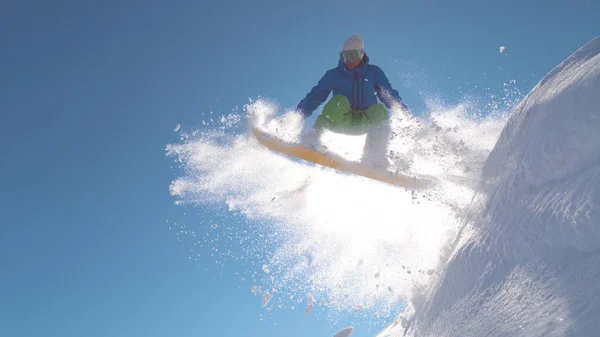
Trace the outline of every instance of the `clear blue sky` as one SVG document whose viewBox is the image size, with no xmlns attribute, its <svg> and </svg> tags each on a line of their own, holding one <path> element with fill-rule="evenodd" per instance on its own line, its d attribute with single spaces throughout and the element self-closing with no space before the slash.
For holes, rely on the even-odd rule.
<svg viewBox="0 0 600 337">
<path fill-rule="evenodd" d="M 327 70 L 337 64 L 337 54 L 345 38 L 354 32 L 363 35 L 372 63 L 381 66 L 409 106 L 419 113 L 427 111 L 423 98 L 433 92 L 451 103 L 460 101 L 463 91 L 477 94 L 502 93 L 502 84 L 512 78 L 525 93 L 560 61 L 600 33 L 600 2 L 594 0 L 536 1 L 341 1 L 309 0 L 301 2 L 204 0 L 200 1 L 3 1 L 0 6 L 0 127 L 2 174 L 0 241 L 0 336 L 329 336 L 345 325 L 330 326 L 316 315 L 303 315 L 300 311 L 279 313 L 267 322 L 260 322 L 261 302 L 233 272 L 248 269 L 234 261 L 218 270 L 212 260 L 189 261 L 189 246 L 177 240 L 166 221 L 205 224 L 228 217 L 225 207 L 189 210 L 175 205 L 167 187 L 178 172 L 170 166 L 173 159 L 165 157 L 165 145 L 176 141 L 175 124 L 192 129 L 203 121 L 202 112 L 226 113 L 260 95 L 277 100 L 285 107 L 295 105 Z M 354 337 L 371 335 L 357 330 Z"/>
</svg>

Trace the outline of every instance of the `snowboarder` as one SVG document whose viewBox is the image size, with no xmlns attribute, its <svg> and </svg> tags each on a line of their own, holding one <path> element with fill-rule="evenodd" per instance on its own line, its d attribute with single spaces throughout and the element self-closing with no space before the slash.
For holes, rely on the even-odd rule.
<svg viewBox="0 0 600 337">
<path fill-rule="evenodd" d="M 393 89 L 382 69 L 375 65 L 369 63 L 369 58 L 364 51 L 364 43 L 361 35 L 353 34 L 346 40 L 339 55 L 340 59 L 336 68 L 330 69 L 326 73 L 298 105 L 297 109 L 306 119 L 322 104 L 333 90 L 333 95 L 318 117 L 312 129 L 306 135 L 304 141 L 311 143 L 317 143 L 324 128 L 337 133 L 350 134 L 367 134 L 366 140 L 361 161 L 372 165 L 376 167 L 387 168 L 389 164 L 386 157 L 391 128 L 390 130 L 388 110 L 397 106 L 408 111 L 397 91 Z M 383 104 L 378 103 L 376 95 Z"/>
</svg>

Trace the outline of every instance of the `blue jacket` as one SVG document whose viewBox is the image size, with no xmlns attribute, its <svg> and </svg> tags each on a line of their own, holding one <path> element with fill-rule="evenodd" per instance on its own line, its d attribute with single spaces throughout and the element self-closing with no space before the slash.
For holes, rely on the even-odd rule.
<svg viewBox="0 0 600 337">
<path fill-rule="evenodd" d="M 334 96 L 340 94 L 345 96 L 350 100 L 352 110 L 364 110 L 377 103 L 377 97 L 389 110 L 395 102 L 406 108 L 398 92 L 392 88 L 387 78 L 382 69 L 377 66 L 369 64 L 369 57 L 365 54 L 363 64 L 353 70 L 347 69 L 341 59 L 337 67 L 327 71 L 325 74 L 306 96 L 297 106 L 297 110 L 303 113 L 305 117 L 310 116 L 318 106 L 325 102 L 332 91 Z"/>
</svg>

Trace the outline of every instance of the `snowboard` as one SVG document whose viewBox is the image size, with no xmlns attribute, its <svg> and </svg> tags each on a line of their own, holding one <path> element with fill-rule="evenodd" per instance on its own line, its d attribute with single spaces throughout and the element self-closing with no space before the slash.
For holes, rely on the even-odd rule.
<svg viewBox="0 0 600 337">
<path fill-rule="evenodd" d="M 356 161 L 350 161 L 334 153 L 329 152 L 323 149 L 318 149 L 310 148 L 298 143 L 288 141 L 260 130 L 257 126 L 250 124 L 251 131 L 255 138 L 263 145 L 273 151 L 326 167 L 334 169 L 340 172 L 361 176 L 400 187 L 411 189 L 417 189 L 425 187 L 429 185 L 430 181 L 426 179 L 422 178 L 413 177 L 396 172 L 392 172 L 388 170 L 375 168 Z"/>
</svg>

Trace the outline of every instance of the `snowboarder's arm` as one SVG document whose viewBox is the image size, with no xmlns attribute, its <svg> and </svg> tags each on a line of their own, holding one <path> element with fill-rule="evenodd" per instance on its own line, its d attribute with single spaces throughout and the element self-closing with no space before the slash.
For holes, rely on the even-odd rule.
<svg viewBox="0 0 600 337">
<path fill-rule="evenodd" d="M 375 88 L 378 97 L 381 102 L 389 109 L 396 105 L 400 105 L 401 108 L 408 111 L 408 107 L 403 103 L 402 99 L 399 95 L 398 91 L 393 89 L 387 77 L 381 68 L 376 67 L 377 77 L 376 75 L 377 81 Z"/>
<path fill-rule="evenodd" d="M 305 117 L 309 117 L 313 113 L 315 109 L 325 101 L 329 95 L 332 89 L 332 84 L 330 79 L 329 72 L 320 79 L 317 85 L 312 88 L 312 89 L 301 102 L 297 105 L 297 110 L 301 112 Z"/>
</svg>

